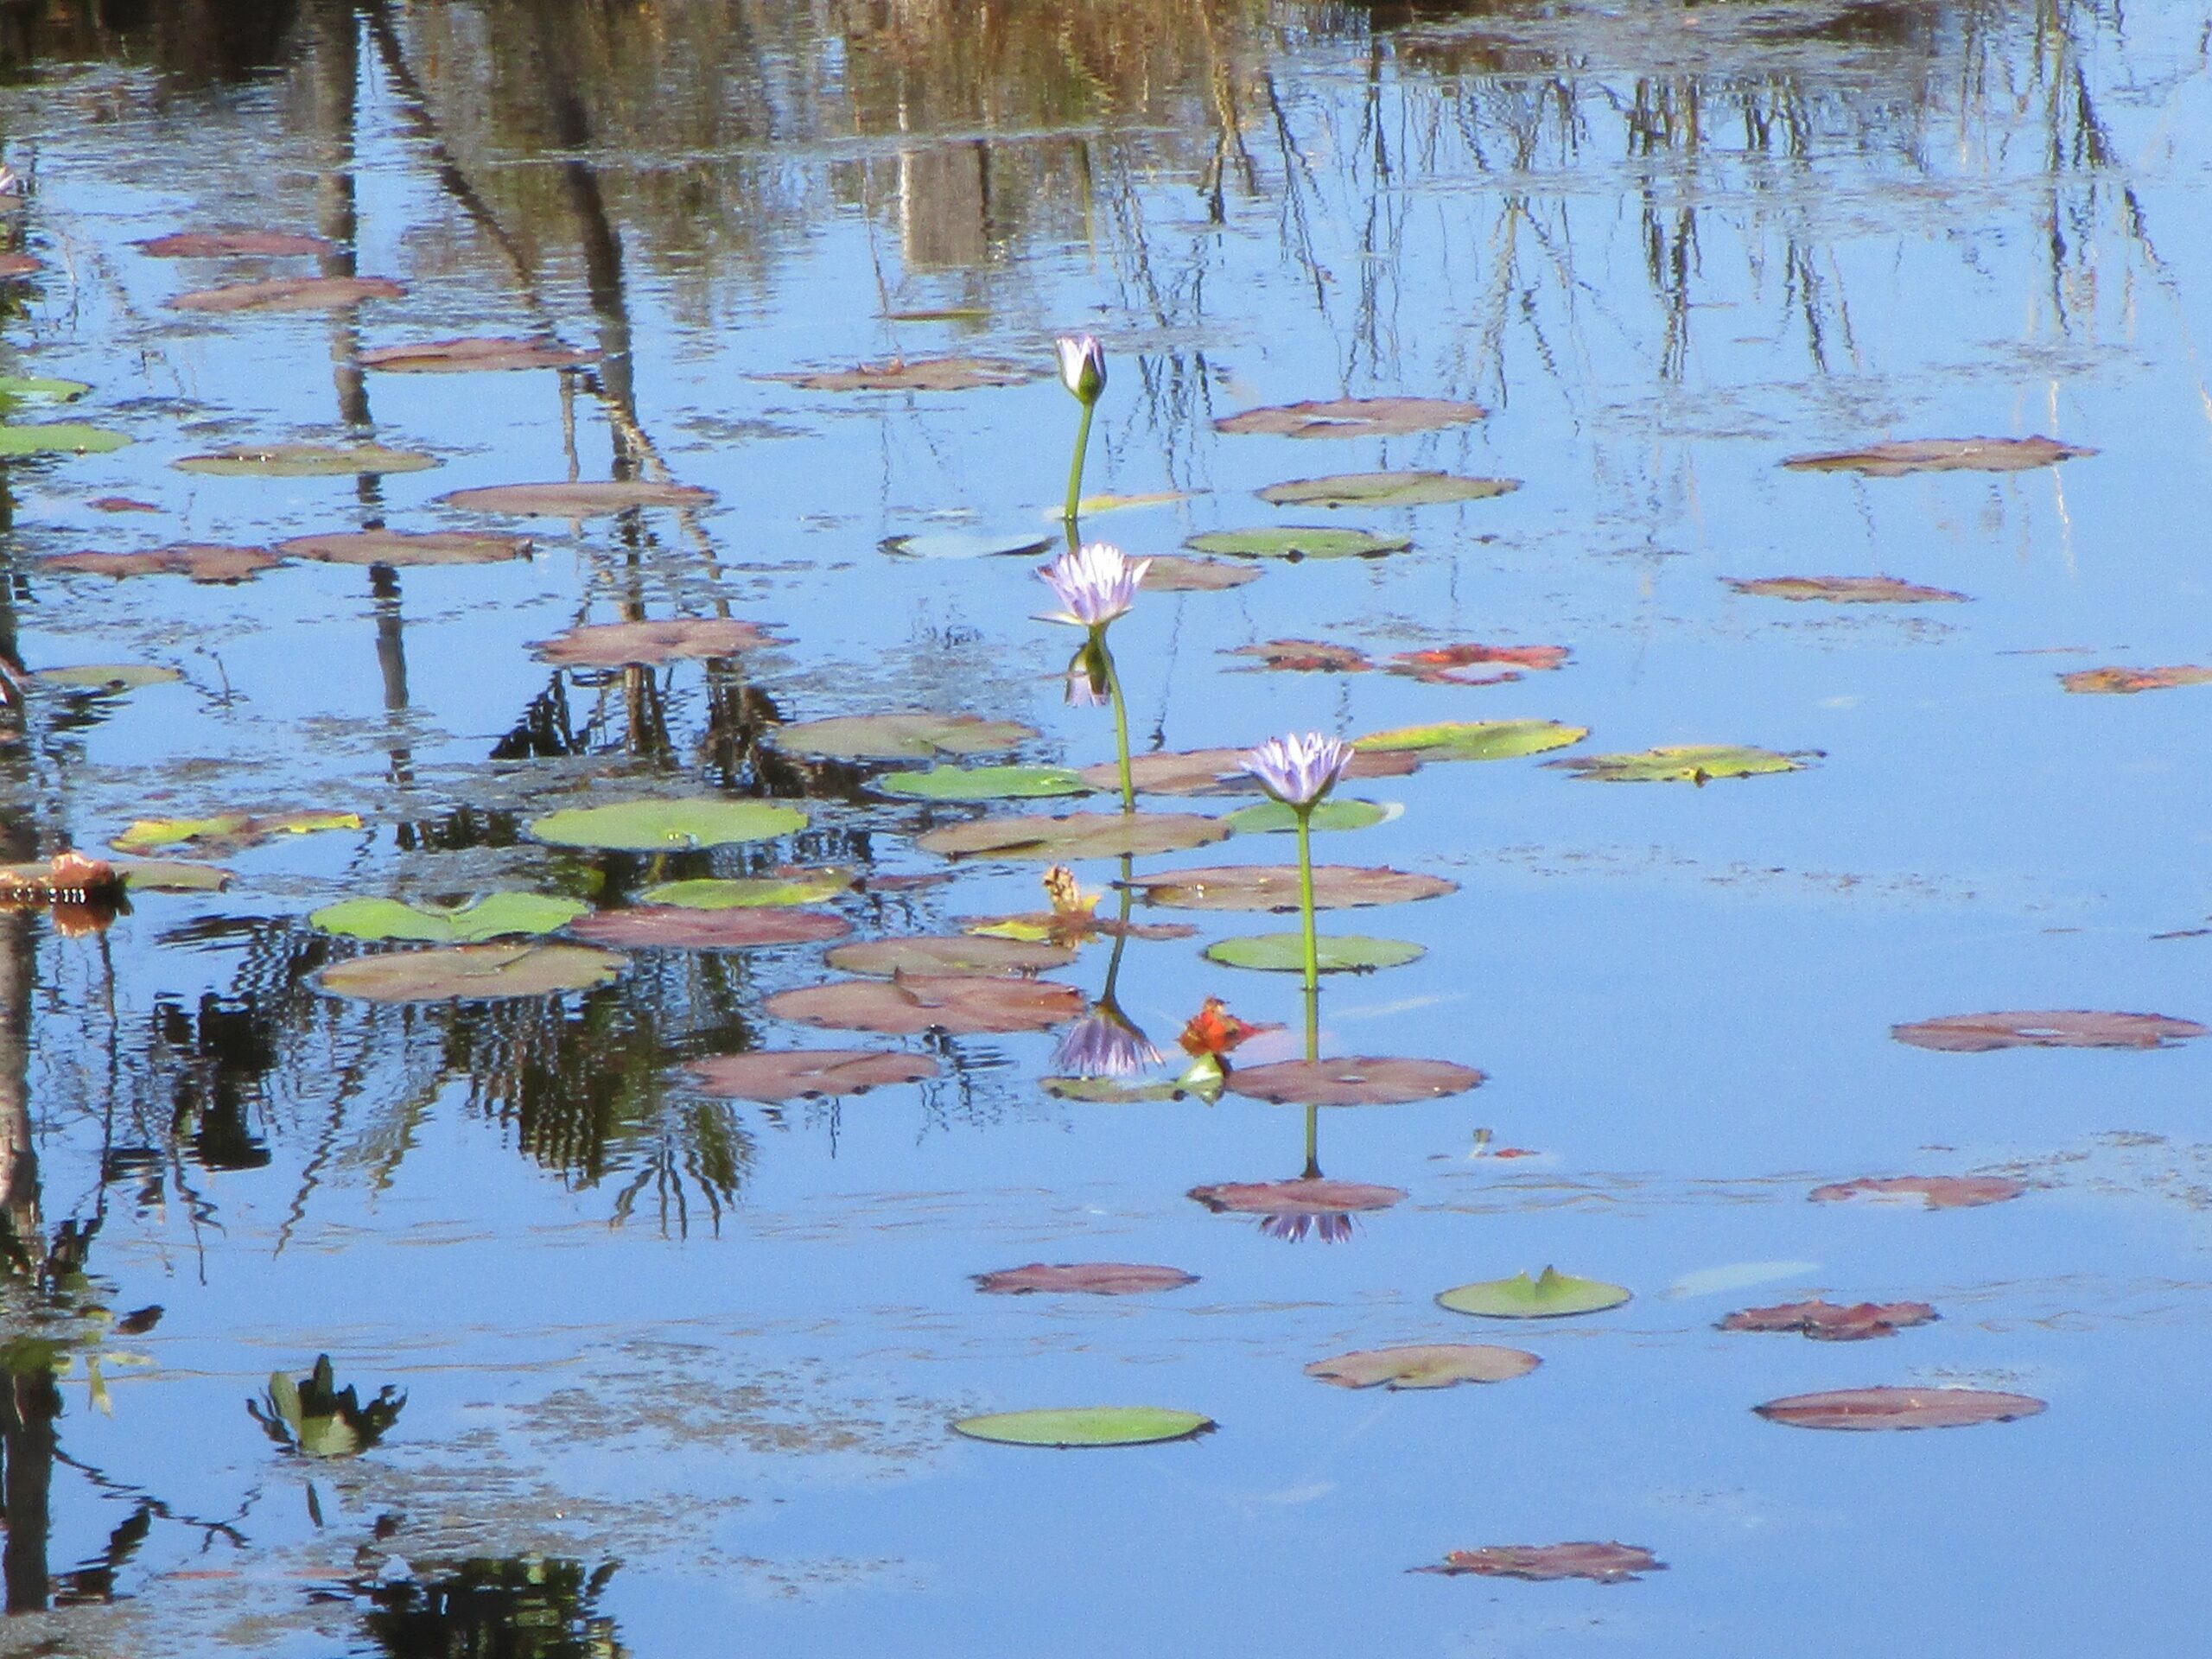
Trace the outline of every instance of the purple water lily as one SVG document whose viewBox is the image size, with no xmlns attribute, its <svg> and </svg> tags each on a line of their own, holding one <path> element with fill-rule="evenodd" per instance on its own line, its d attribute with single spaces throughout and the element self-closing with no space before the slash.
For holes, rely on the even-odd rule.
<svg viewBox="0 0 2212 1659">
<path fill-rule="evenodd" d="M 1103 346 L 1096 338 L 1087 335 L 1058 337 L 1054 342 L 1060 382 L 1067 391 L 1087 406 L 1096 402 L 1105 388 L 1107 375 Z"/>
<path fill-rule="evenodd" d="M 1102 1000 L 1064 1033 L 1056 1048 L 1052 1063 L 1055 1070 L 1064 1075 L 1078 1077 L 1127 1077 L 1160 1062 L 1162 1056 L 1139 1029 L 1126 1019 L 1111 1001 Z"/>
<path fill-rule="evenodd" d="M 1100 631 L 1131 609 L 1138 587 L 1153 562 L 1150 558 L 1128 559 L 1119 548 L 1103 542 L 1087 543 L 1038 569 L 1037 575 L 1051 588 L 1063 608 L 1038 615 L 1038 620 Z"/>
<path fill-rule="evenodd" d="M 1325 797 L 1339 779 L 1354 754 L 1350 746 L 1338 740 L 1315 732 L 1270 739 L 1256 749 L 1239 753 L 1243 771 L 1256 779 L 1273 798 L 1297 809 L 1309 808 Z"/>
</svg>

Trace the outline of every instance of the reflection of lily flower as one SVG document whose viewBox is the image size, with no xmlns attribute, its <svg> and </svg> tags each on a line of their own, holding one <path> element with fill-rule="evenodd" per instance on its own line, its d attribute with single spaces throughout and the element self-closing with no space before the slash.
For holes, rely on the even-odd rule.
<svg viewBox="0 0 2212 1659">
<path fill-rule="evenodd" d="M 1317 1214 L 1304 1211 L 1287 1213 L 1266 1215 L 1260 1219 L 1260 1232 L 1268 1236 L 1291 1243 L 1300 1242 L 1312 1235 L 1325 1244 L 1349 1242 L 1354 1235 L 1355 1223 L 1352 1215 L 1341 1213 Z"/>
<path fill-rule="evenodd" d="M 1084 335 L 1058 338 L 1054 342 L 1061 384 L 1072 395 L 1087 406 L 1096 402 L 1106 385 L 1106 369 L 1103 346 L 1094 336 Z"/>
<path fill-rule="evenodd" d="M 1160 1062 L 1161 1054 L 1111 1001 L 1102 1000 L 1065 1033 L 1055 1051 L 1052 1064 L 1056 1071 L 1074 1077 L 1127 1077 Z"/>
<path fill-rule="evenodd" d="M 1065 675 L 1066 704 L 1077 707 L 1105 706 L 1110 700 L 1110 683 L 1107 677 L 1102 652 L 1095 636 L 1078 649 L 1070 661 Z"/>
<path fill-rule="evenodd" d="M 22 179 L 12 168 L 3 162 L 0 162 L 0 198 L 17 198 L 24 194 L 24 188 Z"/>
<path fill-rule="evenodd" d="M 1103 542 L 1087 543 L 1038 569 L 1037 575 L 1052 589 L 1063 609 L 1041 614 L 1036 619 L 1099 631 L 1131 609 L 1138 586 L 1153 563 L 1150 558 L 1128 559 L 1118 547 Z"/>
<path fill-rule="evenodd" d="M 1295 808 L 1307 808 L 1322 799 L 1336 784 L 1354 755 L 1351 747 L 1338 740 L 1316 732 L 1270 739 L 1255 749 L 1242 753 L 1238 757 L 1243 772 L 1256 779 L 1273 798 Z"/>
</svg>

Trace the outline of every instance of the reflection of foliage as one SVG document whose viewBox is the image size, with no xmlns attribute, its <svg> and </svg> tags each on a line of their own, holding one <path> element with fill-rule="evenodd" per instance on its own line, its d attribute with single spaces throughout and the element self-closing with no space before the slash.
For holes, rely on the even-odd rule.
<svg viewBox="0 0 2212 1659">
<path fill-rule="evenodd" d="M 308 1456 L 324 1458 L 349 1456 L 372 1446 L 393 1425 L 406 1402 L 406 1395 L 388 1384 L 364 1408 L 353 1384 L 338 1389 L 329 1355 L 319 1355 L 310 1376 L 296 1380 L 283 1370 L 272 1374 L 264 1401 L 247 1401 L 248 1410 L 275 1444 Z"/>
<path fill-rule="evenodd" d="M 378 1586 L 368 1593 L 376 1608 L 363 1618 L 367 1633 L 391 1659 L 620 1659 L 625 1650 L 614 1638 L 613 1621 L 596 1612 L 596 1602 L 619 1564 L 609 1560 L 587 1573 L 580 1562 L 524 1556 L 471 1560 L 427 1582 L 407 1580 Z"/>
</svg>

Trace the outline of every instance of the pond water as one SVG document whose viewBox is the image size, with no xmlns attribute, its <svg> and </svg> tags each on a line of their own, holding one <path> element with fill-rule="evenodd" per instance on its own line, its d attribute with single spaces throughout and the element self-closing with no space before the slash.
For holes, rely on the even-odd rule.
<svg viewBox="0 0 2212 1659">
<path fill-rule="evenodd" d="M 2212 1039 L 2056 1021 L 1976 1052 L 1892 1028 L 1947 1015 L 2081 1009 L 2212 1020 L 2202 686 L 2109 695 L 2063 675 L 2204 662 L 2212 77 L 2198 9 L 1941 0 L 1338 6 L 1237 0 L 974 9 L 906 0 L 66 4 L 0 3 L 0 148 L 23 188 L 1 216 L 0 374 L 82 383 L 73 397 L 3 384 L 5 426 L 79 422 L 130 442 L 0 462 L 0 636 L 30 672 L 0 752 L 5 857 L 99 856 L 143 821 L 310 815 L 297 833 L 124 843 L 230 873 L 221 886 L 0 913 L 5 1652 L 327 1655 L 1270 1651 L 1350 1644 L 1459 1655 L 2186 1652 L 2212 1608 L 2196 1536 L 2212 1309 Z M 876 781 L 924 760 L 823 756 L 800 722 L 900 712 L 1015 723 L 951 763 L 1112 768 L 1112 715 L 1064 692 L 1074 631 L 1039 620 L 1078 409 L 1053 378 L 1054 336 L 1090 333 L 1107 353 L 1085 480 L 1081 537 L 1165 556 L 1207 534 L 1316 524 L 1411 545 L 1363 557 L 1220 557 L 1243 586 L 1143 593 L 1109 634 L 1138 756 L 1460 721 L 1561 721 L 1560 748 L 1345 781 L 1384 821 L 1314 836 L 1318 859 L 1440 878 L 1449 892 L 1319 918 L 1423 954 L 1319 987 L 1202 954 L 1298 918 L 1121 899 L 1119 880 L 1295 859 L 1287 834 L 1068 861 L 1104 918 L 1196 931 L 1071 947 L 1046 1030 L 875 1033 L 798 1020 L 832 948 L 1046 910 L 1045 858 L 941 857 L 925 834 L 1028 812 L 1118 814 L 1119 798 L 917 803 Z M 813 902 L 687 917 L 819 918 L 758 949 L 624 944 L 582 989 L 370 1001 L 326 969 L 428 947 L 349 939 L 308 919 L 339 900 L 545 894 L 618 916 L 656 885 L 802 868 Z M 1167 1056 L 1211 995 L 1255 1026 L 1222 1092 L 1060 1088 L 1071 1014 L 1103 995 Z M 1313 1113 L 1234 1092 L 1237 1072 L 1313 1052 L 1477 1067 L 1480 1087 Z M 780 804 L 741 841 L 657 854 L 563 844 L 548 814 L 645 799 Z M 1823 1433 L 1754 1412 L 1778 1397 L 1872 1386 L 2025 1395 L 1995 1421 L 1907 1433 Z M 690 1062 L 831 1046 L 911 1056 L 921 1079 L 778 1103 L 711 1093 Z M 974 1415 L 1107 1403 L 1201 1414 L 1196 1439 L 1083 1452 L 986 1443 L 950 1427 Z M 1351 1391 L 1306 1370 L 1346 1352 L 1412 1344 L 1503 1344 L 1542 1363 L 1493 1384 Z M 588 623 L 728 618 L 766 635 L 713 658 L 571 664 L 532 648 Z M 1532 1321 L 1455 1313 L 1436 1294 L 1551 1266 L 1633 1293 L 1607 1310 Z M 1662 1564 L 1624 1581 L 1411 1572 L 1461 1553 L 1578 1541 L 1633 1546 Z M 1929 1303 L 1937 1320 L 1859 1342 L 1716 1329 L 1732 1312 L 1812 1300 Z M 1318 474 L 1424 471 L 1519 484 L 1430 505 L 1274 505 L 1255 492 Z M 575 480 L 710 491 L 592 518 L 482 512 L 454 492 Z M 1406 431 L 1237 432 L 1244 410 L 1378 396 L 1452 401 Z M 1634 783 L 1548 764 L 1681 745 L 1751 746 L 1794 769 Z M 1126 1295 L 984 1293 L 976 1274 L 1090 1262 L 1175 1268 L 1197 1281 Z M 378 349 L 485 336 L 572 350 L 571 366 L 435 374 L 374 365 Z M 530 537 L 461 563 L 277 544 L 377 528 Z M 1891 441 L 2036 437 L 2084 452 L 1983 448 L 1936 470 L 1779 464 Z M 1010 365 L 1004 385 L 885 391 L 774 378 L 948 359 Z M 180 297 L 297 277 L 386 279 L 353 304 L 290 310 Z M 1974 1205 L 1808 1198 L 1821 1186 L 1888 1177 L 1995 1176 Z M 231 582 L 82 560 L 188 546 L 278 550 Z M 324 475 L 178 463 L 371 441 L 436 465 L 341 459 Z M 1192 1189 L 1319 1176 L 1389 1190 L 1326 1215 L 1303 1187 L 1216 1212 Z M 1840 604 L 1730 582 L 1878 575 L 1942 592 Z M 238 229 L 311 237 L 302 252 L 168 254 L 153 238 Z M 1141 794 L 1146 812 L 1225 815 L 1244 795 Z M 1302 669 L 1243 649 L 1287 639 L 1343 648 Z"/>
</svg>

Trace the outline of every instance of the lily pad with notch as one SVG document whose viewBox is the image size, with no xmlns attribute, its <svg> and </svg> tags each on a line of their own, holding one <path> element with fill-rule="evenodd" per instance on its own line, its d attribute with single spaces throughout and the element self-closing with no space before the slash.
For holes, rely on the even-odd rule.
<svg viewBox="0 0 2212 1659">
<path fill-rule="evenodd" d="M 1353 741 L 1356 756 L 1402 754 L 1421 761 L 1490 760 L 1521 758 L 1570 746 L 1588 737 L 1589 728 L 1554 721 L 1510 720 L 1446 722 L 1371 733 Z"/>
<path fill-rule="evenodd" d="M 1192 849 L 1224 840 L 1231 831 L 1224 820 L 1194 814 L 1099 813 L 995 817 L 939 827 L 917 838 L 918 849 L 946 857 L 1065 861 L 1119 856 L 1147 856 Z"/>
<path fill-rule="evenodd" d="M 807 909 L 771 906 L 710 909 L 683 906 L 648 904 L 594 912 L 571 925 L 570 935 L 593 944 L 620 949 L 665 949 L 709 951 L 753 949 L 817 943 L 847 937 L 850 925 L 834 913 Z"/>
<path fill-rule="evenodd" d="M 1292 912 L 1301 905 L 1299 871 L 1296 866 L 1243 865 L 1190 868 L 1133 878 L 1125 885 L 1150 902 L 1176 908 L 1229 911 Z M 1351 908 L 1416 901 L 1456 892 L 1458 884 L 1446 879 L 1377 867 L 1319 865 L 1313 871 L 1317 909 Z"/>
<path fill-rule="evenodd" d="M 593 988 L 613 981 L 627 965 L 627 957 L 584 945 L 533 941 L 468 944 L 363 956 L 330 965 L 315 975 L 313 982 L 326 995 L 383 1003 L 413 1003 L 531 998 Z"/>
<path fill-rule="evenodd" d="M 1349 831 L 1376 826 L 1400 817 L 1402 809 L 1395 804 L 1360 799 L 1332 798 L 1317 804 L 1309 813 L 1311 827 L 1315 831 Z M 1299 817 L 1287 804 L 1270 800 L 1236 810 L 1223 819 L 1236 835 L 1295 833 Z"/>
<path fill-rule="evenodd" d="M 1864 1340 L 1894 1336 L 1898 1330 L 1931 1322 L 1939 1317 L 1931 1305 L 1919 1302 L 1838 1305 L 1817 1300 L 1742 1310 L 1728 1313 L 1715 1327 L 1726 1332 L 1798 1333 L 1816 1340 L 1831 1341 Z"/>
<path fill-rule="evenodd" d="M 1408 550 L 1414 545 L 1409 537 L 1388 536 L 1371 531 L 1312 526 L 1287 526 L 1205 532 L 1187 537 L 1184 545 L 1202 555 L 1297 561 L 1353 557 L 1373 557 Z"/>
<path fill-rule="evenodd" d="M 431 469 L 441 464 L 435 457 L 416 452 L 400 451 L 381 444 L 365 442 L 343 445 L 296 443 L 239 447 L 178 459 L 170 464 L 179 470 L 202 475 L 286 479 L 408 474 Z"/>
<path fill-rule="evenodd" d="M 932 1058 L 892 1050 L 817 1050 L 754 1051 L 691 1061 L 683 1069 L 696 1087 L 714 1096 L 774 1103 L 798 1098 L 833 1098 L 860 1095 L 875 1088 L 920 1082 L 937 1076 L 940 1067 Z"/>
<path fill-rule="evenodd" d="M 1451 1311 L 1484 1317 L 1515 1319 L 1548 1319 L 1569 1317 L 1605 1311 L 1629 1302 L 1632 1294 L 1623 1287 L 1557 1273 L 1548 1266 L 1533 1281 L 1525 1271 L 1508 1279 L 1462 1285 L 1441 1293 L 1435 1298 L 1439 1305 Z"/>
<path fill-rule="evenodd" d="M 1426 953 L 1424 946 L 1407 942 L 1362 936 L 1321 934 L 1316 939 L 1319 971 L 1325 973 L 1364 973 L 1404 965 L 1420 960 Z M 1208 946 L 1203 954 L 1209 960 L 1227 967 L 1266 971 L 1296 973 L 1303 971 L 1303 936 L 1298 933 L 1278 933 L 1225 938 Z"/>
<path fill-rule="evenodd" d="M 1666 746 L 1642 752 L 1577 756 L 1543 763 L 1585 779 L 1618 783 L 1681 782 L 1700 785 L 1710 781 L 1802 771 L 1809 760 L 1821 757 L 1818 751 L 1782 753 L 1744 746 Z"/>
<path fill-rule="evenodd" d="M 1520 489 L 1518 480 L 1458 476 L 1442 472 L 1414 470 L 1344 474 L 1293 480 L 1268 486 L 1255 493 L 1262 500 L 1281 506 L 1366 507 L 1411 507 L 1496 498 Z"/>
<path fill-rule="evenodd" d="M 935 561 L 957 561 L 984 558 L 1032 556 L 1049 550 L 1055 538 L 1030 532 L 997 533 L 957 529 L 897 535 L 883 539 L 879 544 L 883 552 L 898 556 Z"/>
<path fill-rule="evenodd" d="M 927 770 L 889 772 L 872 779 L 869 786 L 877 793 L 901 798 L 940 802 L 969 803 L 1088 795 L 1094 787 L 1074 771 L 1061 767 L 1015 766 L 963 767 L 938 766 Z"/>
<path fill-rule="evenodd" d="M 1214 420 L 1215 429 L 1228 434 L 1264 434 L 1305 439 L 1400 435 L 1470 423 L 1484 418 L 1488 411 L 1472 403 L 1425 397 L 1388 396 L 1373 397 L 1317 400 L 1258 408 Z"/>
<path fill-rule="evenodd" d="M 722 660 L 778 643 L 758 626 L 743 620 L 719 618 L 680 618 L 580 626 L 554 639 L 531 642 L 530 650 L 542 660 L 568 666 L 614 667 L 632 664 L 655 665 L 674 660 Z"/>
<path fill-rule="evenodd" d="M 3 410 L 10 404 L 27 399 L 60 403 L 73 402 L 92 390 L 88 383 L 54 378 L 0 373 L 0 410 Z"/>
<path fill-rule="evenodd" d="M 184 543 L 127 553 L 87 552 L 43 556 L 38 562 L 38 569 L 50 572 L 100 575 L 113 579 L 154 575 L 181 575 L 200 584 L 237 584 L 286 562 L 264 549 L 213 544 Z"/>
<path fill-rule="evenodd" d="M 1038 736 L 1035 728 L 1017 722 L 988 720 L 969 715 L 904 712 L 829 718 L 781 726 L 772 732 L 777 746 L 792 753 L 850 760 L 907 760 L 1005 752 Z"/>
<path fill-rule="evenodd" d="M 488 893 L 456 906 L 427 906 L 381 897 L 362 897 L 342 900 L 309 912 L 308 923 L 322 931 L 365 940 L 451 944 L 475 943 L 518 936 L 537 936 L 557 931 L 586 912 L 588 906 L 580 901 L 555 895 L 512 891 Z"/>
<path fill-rule="evenodd" d="M 1540 1366 L 1539 1357 L 1520 1350 L 1490 1344 L 1443 1344 L 1410 1345 L 1353 1351 L 1307 1364 L 1305 1374 L 1341 1388 L 1355 1389 L 1382 1386 L 1392 1391 L 1441 1389 L 1464 1383 L 1497 1383 L 1526 1376 Z"/>
<path fill-rule="evenodd" d="M 891 981 L 868 979 L 837 981 L 777 993 L 766 1000 L 765 1011 L 772 1016 L 815 1027 L 907 1036 L 933 1030 L 957 1035 L 1042 1031 L 1081 1016 L 1086 1006 L 1083 994 L 1070 985 L 1028 978 L 903 975 Z"/>
<path fill-rule="evenodd" d="M 1214 1428 L 1213 1421 L 1199 1414 L 1150 1407 L 1101 1406 L 1043 1409 L 973 1416 L 953 1421 L 952 1430 L 966 1438 L 998 1444 L 1058 1449 L 1123 1447 L 1191 1440 Z"/>
<path fill-rule="evenodd" d="M 1349 1107 L 1404 1104 L 1446 1097 L 1479 1087 L 1484 1075 L 1471 1068 L 1446 1061 L 1395 1057 L 1352 1056 L 1312 1060 L 1293 1060 L 1230 1070 L 1226 1081 L 1229 1092 L 1278 1104 Z"/>
<path fill-rule="evenodd" d="M 531 821 L 527 830 L 533 837 L 553 845 L 635 852 L 663 852 L 745 843 L 776 838 L 805 828 L 810 817 L 799 808 L 760 801 L 700 798 L 645 799 L 555 811 Z"/>
<path fill-rule="evenodd" d="M 0 460 L 48 454 L 79 455 L 111 453 L 128 446 L 133 440 L 126 434 L 81 423 L 0 423 Z"/>
</svg>

